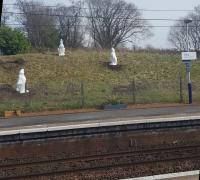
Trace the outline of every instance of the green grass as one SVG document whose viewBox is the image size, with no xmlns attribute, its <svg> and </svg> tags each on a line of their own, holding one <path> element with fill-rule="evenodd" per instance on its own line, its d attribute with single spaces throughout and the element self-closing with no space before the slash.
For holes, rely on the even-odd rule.
<svg viewBox="0 0 200 180">
<path fill-rule="evenodd" d="M 19 58 L 24 58 L 26 62 L 25 67 L 25 73 L 27 80 L 27 84 L 30 90 L 30 93 L 25 95 L 19 95 L 15 93 L 7 93 L 0 91 L 1 104 L 0 105 L 0 113 L 5 110 L 22 109 L 25 111 L 38 111 L 73 108 L 81 108 L 82 96 L 80 91 L 81 81 L 84 83 L 84 101 L 86 107 L 91 107 L 98 106 L 107 101 L 112 94 L 112 90 L 114 86 L 130 84 L 134 79 L 136 83 L 136 103 L 170 102 L 179 102 L 179 84 L 178 79 L 180 72 L 184 78 L 185 83 L 186 82 L 185 69 L 180 55 L 172 55 L 152 53 L 117 52 L 118 62 L 122 67 L 122 71 L 114 71 L 109 69 L 104 66 L 104 63 L 108 61 L 110 54 L 108 51 L 101 51 L 103 52 L 78 50 L 67 52 L 65 57 L 58 57 L 55 53 L 43 54 L 24 54 L 13 56 L 1 56 L 0 59 L 4 61 L 10 61 Z M 15 88 L 19 67 L 12 65 L 4 66 L 0 65 L 0 84 L 8 84 Z M 200 101 L 200 65 L 198 61 L 193 63 L 191 71 L 191 76 L 194 87 L 194 101 Z M 129 93 L 129 94 L 115 94 L 123 102 L 129 103 L 133 102 L 133 95 Z M 184 100 L 187 101 L 187 87 L 184 85 Z M 69 89 L 69 84 L 73 85 Z"/>
</svg>

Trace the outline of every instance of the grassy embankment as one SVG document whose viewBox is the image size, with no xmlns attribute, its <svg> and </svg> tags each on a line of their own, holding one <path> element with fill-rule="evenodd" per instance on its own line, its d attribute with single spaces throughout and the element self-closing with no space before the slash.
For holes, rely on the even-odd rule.
<svg viewBox="0 0 200 180">
<path fill-rule="evenodd" d="M 80 108 L 81 106 L 81 99 L 80 87 L 81 81 L 83 81 L 84 89 L 84 103 L 85 107 L 92 107 L 100 105 L 108 100 L 112 95 L 113 86 L 126 85 L 132 83 L 133 79 L 135 80 L 136 90 L 136 103 L 171 102 L 179 102 L 179 71 L 182 74 L 184 79 L 186 79 L 184 66 L 180 59 L 180 55 L 176 55 L 149 53 L 117 52 L 118 62 L 123 68 L 119 71 L 110 70 L 106 67 L 104 62 L 108 61 L 110 54 L 109 52 L 102 52 L 78 50 L 78 51 L 67 52 L 66 57 L 59 57 L 55 54 L 27 54 L 12 56 L 1 56 L 0 59 L 6 62 L 14 60 L 18 58 L 24 58 L 26 62 L 25 65 L 25 73 L 30 94 L 20 95 L 16 93 L 3 90 L 0 89 L 0 96 L 1 100 L 0 107 L 0 111 L 9 110 L 22 109 L 26 111 L 39 111 L 55 109 Z M 0 65 L 0 84 L 8 84 L 15 88 L 16 81 L 19 69 L 16 65 L 10 64 L 6 65 Z M 191 75 L 193 83 L 193 89 L 194 101 L 200 101 L 200 64 L 196 61 L 192 66 L 192 71 Z M 116 96 L 123 102 L 133 102 L 133 92 L 128 93 L 118 93 Z M 184 101 L 187 102 L 187 88 L 185 83 L 184 86 Z"/>
</svg>

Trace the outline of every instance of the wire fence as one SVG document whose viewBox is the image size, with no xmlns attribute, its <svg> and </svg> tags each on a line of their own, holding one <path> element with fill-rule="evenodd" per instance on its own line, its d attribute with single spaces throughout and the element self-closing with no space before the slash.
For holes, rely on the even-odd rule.
<svg viewBox="0 0 200 180">
<path fill-rule="evenodd" d="M 100 83 L 89 82 L 85 81 L 75 82 L 66 83 L 60 87 L 52 87 L 42 82 L 37 83 L 31 87 L 29 87 L 29 93 L 25 94 L 17 94 L 13 88 L 7 85 L 0 85 L 0 96 L 1 100 L 0 111 L 3 112 L 6 110 L 14 110 L 19 109 L 26 112 L 35 111 L 54 110 L 63 109 L 86 108 L 92 107 L 96 108 L 100 108 L 106 104 L 118 104 L 122 103 L 129 104 L 157 103 L 188 103 L 187 86 L 187 80 L 180 75 L 178 78 L 173 81 L 153 82 L 149 82 L 146 80 L 138 80 L 134 79 L 128 83 L 122 84 L 108 84 L 104 82 Z M 198 82 L 193 82 L 193 101 L 195 102 L 200 101 L 200 88 L 195 84 Z"/>
</svg>

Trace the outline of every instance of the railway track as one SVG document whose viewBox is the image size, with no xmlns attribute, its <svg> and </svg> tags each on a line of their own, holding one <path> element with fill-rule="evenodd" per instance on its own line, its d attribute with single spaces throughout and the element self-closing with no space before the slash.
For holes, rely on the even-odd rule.
<svg viewBox="0 0 200 180">
<path fill-rule="evenodd" d="M 139 164 L 147 164 L 152 163 L 152 164 L 160 162 L 187 160 L 200 159 L 200 145 L 191 145 L 193 146 L 187 145 L 189 146 L 183 146 L 173 147 L 154 149 L 142 150 L 138 150 L 118 152 L 103 154 L 70 158 L 51 159 L 38 161 L 17 163 L 13 164 L 4 164 L 6 165 L 1 164 L 0 169 L 0 179 L 8 179 L 12 178 L 12 179 L 33 177 L 45 175 L 49 175 L 61 173 L 66 173 L 86 171 L 93 171 L 101 169 L 105 169 L 115 167 L 121 167 Z"/>
</svg>

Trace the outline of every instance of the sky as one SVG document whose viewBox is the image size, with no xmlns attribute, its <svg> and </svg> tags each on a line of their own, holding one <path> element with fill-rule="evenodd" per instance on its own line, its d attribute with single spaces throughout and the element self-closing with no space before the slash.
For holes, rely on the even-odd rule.
<svg viewBox="0 0 200 180">
<path fill-rule="evenodd" d="M 195 7 L 200 4 L 200 0 L 128 0 L 126 1 L 131 2 L 135 4 L 138 8 L 138 9 L 157 10 L 194 10 L 194 6 Z M 170 48 L 173 46 L 168 42 L 167 37 L 168 39 L 169 28 L 163 27 L 156 27 L 152 29 L 154 36 L 148 40 L 144 41 L 143 45 L 152 45 L 153 47 L 160 48 Z M 166 18 L 171 19 L 176 19 L 183 18 L 191 11 L 142 11 L 143 13 L 143 17 L 146 18 L 151 19 L 155 18 L 166 19 Z M 151 25 L 160 26 L 171 26 L 176 22 L 172 21 L 149 21 Z"/>
<path fill-rule="evenodd" d="M 138 9 L 153 10 L 184 10 L 186 11 L 141 11 L 143 15 L 142 17 L 146 19 L 176 19 L 183 18 L 190 12 L 186 10 L 193 10 L 195 6 L 200 5 L 200 0 L 125 0 L 130 3 L 134 3 L 137 7 Z M 138 40 L 137 45 L 144 47 L 148 45 L 150 45 L 156 48 L 172 48 L 173 46 L 169 43 L 167 39 L 169 31 L 169 27 L 155 27 L 152 29 L 153 37 L 150 38 L 145 40 Z M 150 25 L 155 26 L 171 26 L 176 22 L 172 21 L 149 21 Z M 40 0 L 43 2 L 48 5 L 55 5 L 59 3 L 68 5 L 69 1 L 70 0 Z M 14 0 L 3 0 L 3 4 L 12 4 L 16 1 Z"/>
</svg>

